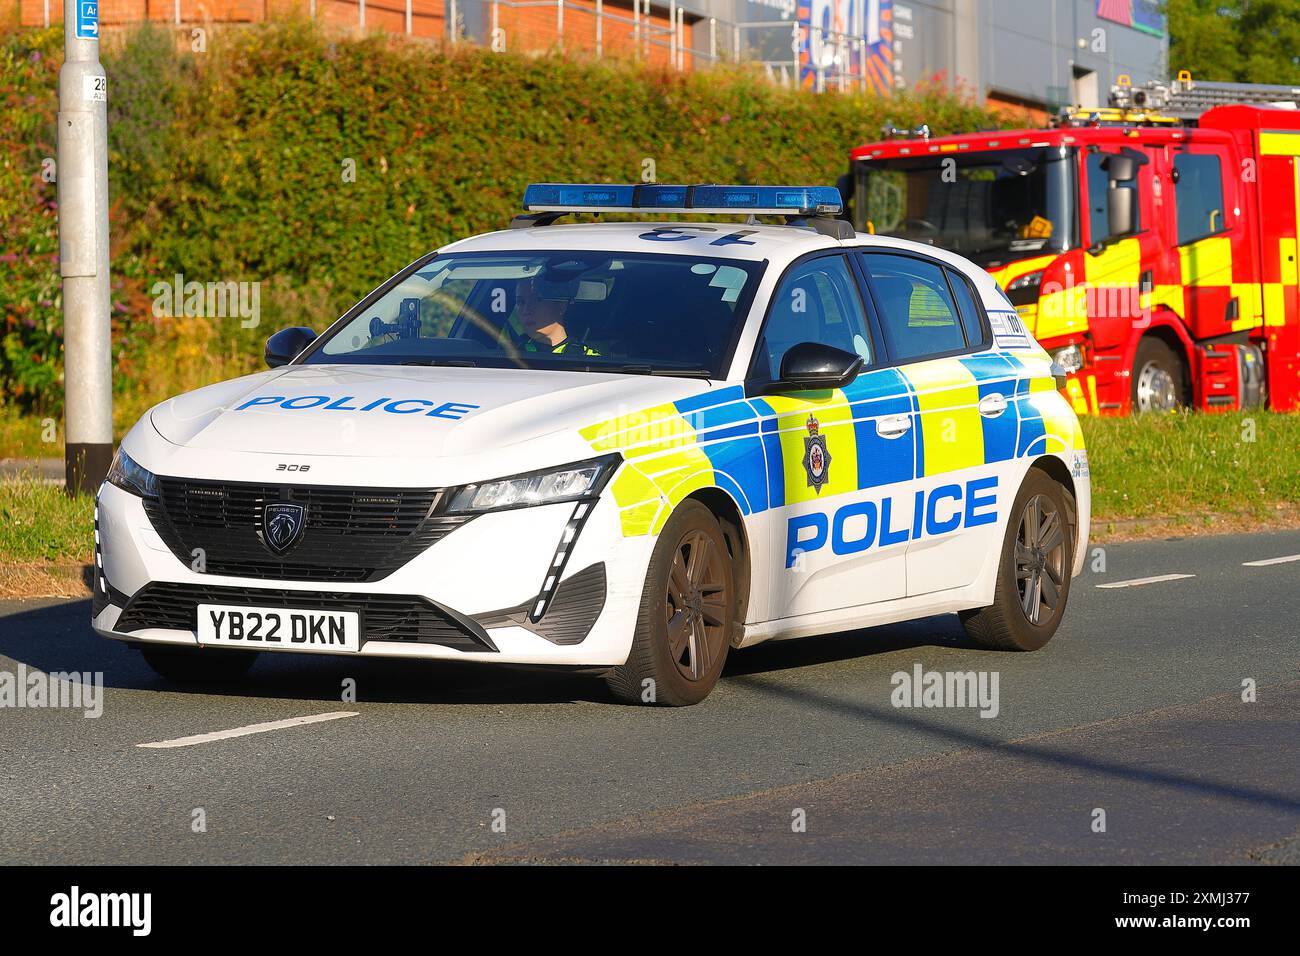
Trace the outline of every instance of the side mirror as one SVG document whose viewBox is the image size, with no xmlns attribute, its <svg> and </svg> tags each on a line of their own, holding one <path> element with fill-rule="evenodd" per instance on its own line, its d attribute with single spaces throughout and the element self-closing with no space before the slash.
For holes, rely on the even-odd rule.
<svg viewBox="0 0 1300 956">
<path fill-rule="evenodd" d="M 1111 237 L 1123 236 L 1132 233 L 1134 229 L 1134 201 L 1136 194 L 1136 190 L 1128 188 L 1109 188 L 1108 193 L 1108 229 Z"/>
<path fill-rule="evenodd" d="M 1137 162 L 1132 156 L 1121 154 L 1113 154 L 1108 156 L 1102 161 L 1101 166 L 1106 172 L 1110 181 L 1115 182 L 1126 182 L 1131 181 L 1135 178 L 1137 170 Z"/>
<path fill-rule="evenodd" d="M 803 342 L 788 349 L 782 359 L 779 380 L 775 385 L 781 390 L 786 391 L 831 389 L 844 387 L 855 379 L 864 366 L 864 360 L 860 355 L 821 343 Z"/>
<path fill-rule="evenodd" d="M 264 356 L 267 367 L 274 368 L 287 364 L 313 342 L 317 336 L 313 329 L 305 327 L 290 327 L 276 332 L 267 339 Z"/>
</svg>

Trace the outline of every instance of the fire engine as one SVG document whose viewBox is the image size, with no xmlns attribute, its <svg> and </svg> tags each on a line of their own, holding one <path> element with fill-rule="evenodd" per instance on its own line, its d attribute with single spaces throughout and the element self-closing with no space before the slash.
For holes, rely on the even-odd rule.
<svg viewBox="0 0 1300 956">
<path fill-rule="evenodd" d="M 886 140 L 856 147 L 840 189 L 852 198 L 852 218 L 858 231 L 902 237 L 944 247 L 972 259 L 993 274 L 1028 329 L 1068 373 L 1064 392 L 1078 413 L 1120 415 L 1190 406 L 1211 411 L 1267 405 L 1277 410 L 1300 409 L 1300 292 L 1297 285 L 1297 225 L 1300 220 L 1300 87 L 1194 81 L 1185 70 L 1173 82 L 1136 85 L 1121 75 L 1105 109 L 1065 109 L 1052 127 L 931 137 L 926 126 L 907 132 L 885 127 Z"/>
</svg>

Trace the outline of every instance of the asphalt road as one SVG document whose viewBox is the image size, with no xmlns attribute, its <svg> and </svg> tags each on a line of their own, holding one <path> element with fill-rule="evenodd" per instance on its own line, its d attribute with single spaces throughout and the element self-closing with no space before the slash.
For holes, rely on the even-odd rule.
<svg viewBox="0 0 1300 956">
<path fill-rule="evenodd" d="M 0 672 L 103 671 L 103 715 L 93 720 L 72 709 L 0 709 L 0 863 L 259 863 L 571 861 L 1300 863 L 1300 561 L 1245 567 L 1246 562 L 1300 554 L 1300 531 L 1123 544 L 1105 548 L 1105 571 L 1076 578 L 1064 625 L 1050 646 L 1034 654 L 992 653 L 970 647 L 952 616 L 734 652 L 715 694 L 698 707 L 676 710 L 620 707 L 590 678 L 478 667 L 264 655 L 243 682 L 216 693 L 179 691 L 153 675 L 134 651 L 94 636 L 87 626 L 88 601 L 0 601 Z M 908 709 L 891 705 L 891 674 L 923 670 L 997 672 L 998 716 L 970 708 Z M 337 711 L 355 715 L 189 746 L 157 749 L 138 745 Z M 1133 587 L 1097 587 L 1166 574 L 1192 575 Z M 339 700 L 346 678 L 357 681 L 358 703 Z M 1247 679 L 1255 683 L 1257 700 L 1241 700 Z"/>
</svg>

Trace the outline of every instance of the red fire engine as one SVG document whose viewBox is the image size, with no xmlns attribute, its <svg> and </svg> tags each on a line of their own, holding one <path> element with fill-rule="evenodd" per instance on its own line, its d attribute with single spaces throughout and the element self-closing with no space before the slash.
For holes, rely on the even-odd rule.
<svg viewBox="0 0 1300 956">
<path fill-rule="evenodd" d="M 984 132 L 930 139 L 927 128 L 851 150 L 850 174 L 842 180 L 856 229 L 939 245 L 969 257 L 994 275 L 1032 333 L 1069 373 L 1065 392 L 1078 412 L 1117 414 L 1192 406 L 1213 411 L 1267 405 L 1278 410 L 1300 409 L 1300 298 L 1297 239 L 1300 216 L 1300 88 L 1195 82 L 1184 72 L 1175 82 L 1134 87 L 1122 76 L 1106 109 L 1064 112 L 1053 129 Z"/>
</svg>

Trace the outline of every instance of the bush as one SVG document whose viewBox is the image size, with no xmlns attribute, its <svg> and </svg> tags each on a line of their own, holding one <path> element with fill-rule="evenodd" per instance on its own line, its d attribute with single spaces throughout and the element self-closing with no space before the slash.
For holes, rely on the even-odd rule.
<svg viewBox="0 0 1300 956">
<path fill-rule="evenodd" d="M 373 286 L 412 259 L 456 237 L 501 227 L 515 214 L 527 181 L 637 181 L 649 159 L 659 181 L 832 183 L 845 170 L 849 147 L 876 137 L 885 120 L 910 127 L 926 121 L 938 133 L 992 125 L 998 118 L 937 88 L 889 98 L 782 90 L 750 72 L 669 73 L 627 64 L 499 54 L 461 46 L 449 51 L 381 36 L 332 36 L 309 24 L 293 22 L 212 30 L 206 53 L 179 52 L 169 29 L 145 27 L 102 52 L 109 79 L 115 338 L 119 421 L 171 392 L 255 367 L 267 333 L 289 323 L 322 328 Z M 4 197 L 5 255 L 20 258 L 22 268 L 0 274 L 6 337 L 0 376 L 6 395 L 29 410 L 58 411 L 61 392 L 54 188 L 39 177 L 39 156 L 53 154 L 58 31 L 11 33 L 2 45 Z M 164 319 L 153 316 L 151 288 L 179 273 L 197 282 L 259 281 L 262 325 L 245 329 L 237 319 Z M 198 349 L 205 361 L 174 360 Z"/>
</svg>

